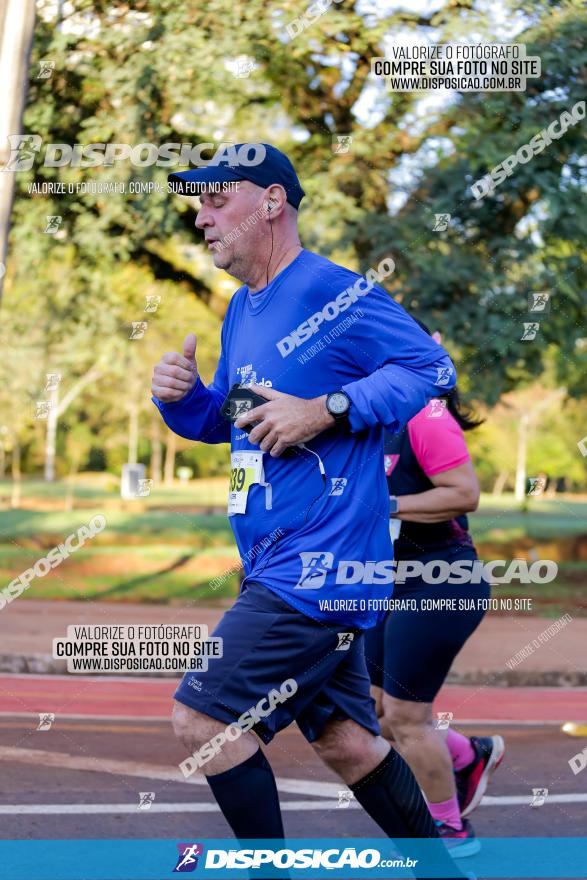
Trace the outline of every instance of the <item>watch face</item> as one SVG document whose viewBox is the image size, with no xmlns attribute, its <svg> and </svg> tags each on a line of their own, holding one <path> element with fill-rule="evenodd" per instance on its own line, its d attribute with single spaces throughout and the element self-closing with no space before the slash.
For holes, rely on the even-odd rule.
<svg viewBox="0 0 587 880">
<path fill-rule="evenodd" d="M 349 401 L 346 395 L 341 392 L 336 392 L 329 395 L 328 400 L 328 408 L 332 415 L 343 415 L 349 408 Z"/>
</svg>

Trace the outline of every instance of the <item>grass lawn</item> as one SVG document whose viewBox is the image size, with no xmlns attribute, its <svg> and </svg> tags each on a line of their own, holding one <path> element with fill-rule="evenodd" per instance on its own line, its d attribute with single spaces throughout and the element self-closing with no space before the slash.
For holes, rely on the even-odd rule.
<svg viewBox="0 0 587 880">
<path fill-rule="evenodd" d="M 528 511 L 522 511 L 512 495 L 497 499 L 489 495 L 483 495 L 479 509 L 470 518 L 471 528 L 476 541 L 509 541 L 524 537 L 540 540 L 551 540 L 581 534 L 587 534 L 587 501 L 571 500 L 569 496 L 549 498 L 528 499 Z"/>
<path fill-rule="evenodd" d="M 176 481 L 173 487 L 160 486 L 152 490 L 149 496 L 137 499 L 136 503 L 148 507 L 176 504 L 180 505 L 225 506 L 228 488 L 228 477 L 212 477 L 185 482 Z M 111 501 L 120 502 L 120 478 L 112 474 L 92 473 L 85 473 L 77 476 L 73 486 L 74 503 L 82 505 Z M 70 487 L 66 480 L 60 480 L 53 483 L 47 483 L 41 479 L 24 479 L 21 485 L 21 498 L 28 508 L 30 501 L 49 502 L 64 501 Z M 0 478 L 0 506 L 4 507 L 9 505 L 12 486 L 11 480 Z"/>
<path fill-rule="evenodd" d="M 146 540 L 163 537 L 172 543 L 176 541 L 183 543 L 189 542 L 193 547 L 207 547 L 214 543 L 232 541 L 232 533 L 226 517 L 220 514 L 211 515 L 188 513 L 171 507 L 160 510 L 153 510 L 137 502 L 137 507 L 131 511 L 109 510 L 107 505 L 71 511 L 0 510 L 0 541 L 16 541 L 22 545 L 49 547 L 90 521 L 95 515 L 102 514 L 106 519 L 106 527 L 93 543 L 145 544 Z"/>
<path fill-rule="evenodd" d="M 35 599 L 91 599 L 103 601 L 161 602 L 197 600 L 212 603 L 237 593 L 239 558 L 234 545 L 220 544 L 203 549 L 196 549 L 190 544 L 169 544 L 154 542 L 146 546 L 116 544 L 102 547 L 95 546 L 90 540 L 81 553 L 76 552 L 42 578 L 34 578 L 25 596 Z M 33 564 L 44 552 L 13 546 L 9 548 L 0 545 L 0 582 L 6 583 Z M 217 587 L 214 578 L 225 575 L 225 580 Z"/>
<path fill-rule="evenodd" d="M 107 475 L 91 475 L 78 479 L 73 510 L 65 510 L 66 482 L 47 484 L 39 480 L 23 482 L 21 509 L 9 509 L 10 482 L 0 480 L 0 586 L 8 583 L 98 513 L 106 516 L 107 528 L 41 579 L 36 577 L 22 597 L 56 599 L 96 599 L 118 602 L 183 602 L 195 599 L 208 605 L 236 594 L 238 587 L 238 553 L 225 514 L 204 512 L 224 506 L 228 482 L 222 477 L 153 490 L 151 496 L 121 503 L 117 479 Z M 528 511 L 522 511 L 512 497 L 483 496 L 479 510 L 469 518 L 474 540 L 490 548 L 492 555 L 482 552 L 482 558 L 513 558 L 516 542 L 554 545 L 562 545 L 574 536 L 587 534 L 587 502 L 564 497 L 529 499 Z M 551 584 L 527 585 L 516 583 L 494 587 L 494 596 L 532 597 L 534 611 L 552 617 L 567 611 L 587 615 L 584 585 L 587 572 L 587 562 L 572 560 L 559 563 L 559 574 Z M 223 576 L 219 587 L 214 579 Z"/>
<path fill-rule="evenodd" d="M 541 584 L 526 584 L 518 582 L 513 582 L 509 584 L 498 584 L 492 587 L 492 593 L 494 597 L 528 598 L 532 601 L 531 612 L 540 616 L 557 618 L 567 611 L 574 616 L 587 616 L 587 594 L 585 590 L 585 585 L 587 578 L 587 563 L 572 563 L 564 562 L 559 564 L 558 575 L 552 582 Z"/>
</svg>

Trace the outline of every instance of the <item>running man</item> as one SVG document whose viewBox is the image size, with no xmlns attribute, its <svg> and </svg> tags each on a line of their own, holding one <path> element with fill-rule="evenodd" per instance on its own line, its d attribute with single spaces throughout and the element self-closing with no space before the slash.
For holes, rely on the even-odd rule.
<svg viewBox="0 0 587 880">
<path fill-rule="evenodd" d="M 477 556 L 469 531 L 466 513 L 476 509 L 479 498 L 479 486 L 463 434 L 480 424 L 461 409 L 456 387 L 443 399 L 434 399 L 398 433 L 387 435 L 384 442 L 384 466 L 390 494 L 391 530 L 394 539 L 394 558 L 408 567 L 415 563 L 435 571 L 432 584 L 419 572 L 396 580 L 393 599 L 406 605 L 388 613 L 384 621 L 367 633 L 365 649 L 382 731 L 395 744 L 416 774 L 440 833 L 455 857 L 472 855 L 481 848 L 467 817 L 481 801 L 490 776 L 504 757 L 503 737 L 466 737 L 455 730 L 434 724 L 432 706 L 456 656 L 485 616 L 484 601 L 490 597 L 490 586 L 485 579 L 468 577 Z M 433 611 L 419 607 L 424 599 L 450 599 L 455 606 Z M 448 570 L 451 563 L 456 565 L 453 581 Z M 456 574 L 460 563 L 464 563 L 464 570 Z M 466 600 L 466 607 L 459 608 L 460 600 Z M 440 344 L 439 333 L 432 336 Z"/>
<path fill-rule="evenodd" d="M 438 837 L 435 825 L 409 766 L 380 734 L 363 653 L 363 630 L 375 624 L 378 614 L 367 601 L 391 593 L 388 491 L 381 463 L 384 430 L 397 431 L 433 397 L 447 392 L 455 383 L 455 370 L 448 356 L 378 285 L 302 247 L 297 230 L 298 207 L 304 194 L 291 161 L 273 146 L 263 144 L 264 160 L 252 165 L 219 163 L 169 176 L 184 193 L 199 191 L 201 203 L 195 226 L 203 232 L 215 265 L 243 283 L 230 302 L 221 330 L 221 354 L 212 384 L 206 386 L 198 375 L 195 334 L 187 334 L 182 353 L 166 353 L 154 368 L 152 398 L 168 427 L 182 437 L 208 443 L 231 442 L 231 488 L 228 513 L 245 571 L 240 595 L 213 633 L 223 639 L 223 658 L 211 661 L 207 672 L 187 673 L 176 691 L 172 725 L 177 735 L 202 766 L 213 794 L 237 839 L 283 838 L 284 832 L 274 774 L 252 731 L 230 740 L 213 757 L 201 748 L 284 683 L 293 680 L 298 688 L 252 728 L 265 744 L 294 720 L 320 757 L 344 780 L 366 811 L 390 837 Z M 268 400 L 231 425 L 218 412 L 234 383 L 248 386 Z M 255 145 L 236 145 L 239 157 L 256 149 Z M 242 427 L 255 424 L 248 435 Z M 337 650 L 342 633 L 344 650 Z M 459 876 L 453 865 L 449 877 Z"/>
</svg>

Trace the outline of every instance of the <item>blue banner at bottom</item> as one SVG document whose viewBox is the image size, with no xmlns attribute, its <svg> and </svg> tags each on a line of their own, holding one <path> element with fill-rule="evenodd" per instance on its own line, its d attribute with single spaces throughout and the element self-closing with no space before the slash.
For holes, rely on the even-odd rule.
<svg viewBox="0 0 587 880">
<path fill-rule="evenodd" d="M 361 838 L 357 839 L 289 838 L 284 841 L 267 840 L 237 841 L 233 839 L 165 840 L 22 840 L 0 841 L 0 873 L 3 880 L 162 880 L 184 874 L 220 880 L 281 877 L 293 880 L 372 878 L 475 878 L 481 880 L 492 878 L 553 878 L 559 880 L 566 878 L 587 878 L 587 837 L 539 837 L 535 838 L 479 838 L 479 851 L 465 858 L 451 859 L 442 841 L 415 839 Z"/>
</svg>

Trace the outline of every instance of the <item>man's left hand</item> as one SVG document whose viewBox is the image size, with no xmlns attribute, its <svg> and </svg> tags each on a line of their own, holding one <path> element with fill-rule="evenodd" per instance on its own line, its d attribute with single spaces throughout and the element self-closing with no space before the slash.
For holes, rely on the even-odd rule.
<svg viewBox="0 0 587 880">
<path fill-rule="evenodd" d="M 268 402 L 252 409 L 246 414 L 235 421 L 235 427 L 239 428 L 252 423 L 256 423 L 249 435 L 249 442 L 258 445 L 262 451 L 269 452 L 272 457 L 278 457 L 289 447 L 311 440 L 320 433 L 335 424 L 335 419 L 328 412 L 325 405 L 326 395 L 311 399 L 299 398 L 264 386 L 252 385 L 251 390 L 266 398 Z"/>
</svg>

